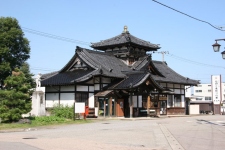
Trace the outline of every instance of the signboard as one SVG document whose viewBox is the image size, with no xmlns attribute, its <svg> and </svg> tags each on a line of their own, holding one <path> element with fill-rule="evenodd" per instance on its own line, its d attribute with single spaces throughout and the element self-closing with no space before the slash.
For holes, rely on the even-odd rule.
<svg viewBox="0 0 225 150">
<path fill-rule="evenodd" d="M 214 104 L 220 104 L 221 100 L 221 75 L 213 75 L 211 80 L 212 84 L 212 99 Z"/>
<path fill-rule="evenodd" d="M 159 99 L 160 100 L 167 100 L 167 97 L 163 96 L 165 97 L 160 96 Z"/>
<path fill-rule="evenodd" d="M 75 113 L 85 113 L 85 103 L 83 102 L 75 102 L 75 107 L 74 105 L 75 109 Z"/>
</svg>

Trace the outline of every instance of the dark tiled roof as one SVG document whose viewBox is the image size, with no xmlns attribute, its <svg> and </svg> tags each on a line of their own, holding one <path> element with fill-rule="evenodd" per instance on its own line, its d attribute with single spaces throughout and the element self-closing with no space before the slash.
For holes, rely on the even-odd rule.
<svg viewBox="0 0 225 150">
<path fill-rule="evenodd" d="M 128 32 L 124 33 L 123 33 L 117 36 L 113 37 L 109 39 L 104 40 L 100 42 L 92 43 L 91 47 L 98 49 L 103 50 L 108 47 L 113 46 L 123 45 L 127 43 L 131 43 L 139 46 L 144 48 L 148 50 L 152 50 L 154 51 L 160 48 L 158 45 L 150 43 L 150 42 L 140 39 L 132 35 Z"/>
<path fill-rule="evenodd" d="M 76 70 L 78 71 L 68 72 L 58 73 L 53 76 L 42 80 L 41 83 L 42 86 L 57 85 L 63 85 L 74 84 L 74 82 L 75 80 L 87 75 L 88 74 L 89 74 L 94 71 L 90 70 L 87 71 L 83 70 Z"/>
<path fill-rule="evenodd" d="M 57 72 L 59 71 L 57 71 L 48 73 L 42 75 L 41 78 L 43 80 L 51 77 L 59 73 Z"/>
<path fill-rule="evenodd" d="M 82 82 L 87 80 L 95 76 L 102 76 L 125 79 L 118 84 L 113 87 L 118 88 L 125 89 L 129 87 L 131 82 L 133 87 L 137 86 L 141 84 L 149 77 L 153 82 L 157 81 L 158 82 L 162 82 L 179 83 L 189 85 L 194 85 L 198 84 L 198 81 L 186 78 L 180 75 L 167 66 L 164 62 L 156 61 L 151 61 L 151 57 L 147 56 L 141 58 L 130 68 L 121 60 L 110 54 L 102 52 L 90 50 L 78 47 L 76 53 L 68 63 L 58 72 L 49 73 L 42 76 L 42 86 L 49 85 L 61 85 L 72 84 L 75 82 Z M 66 70 L 73 65 L 76 58 L 80 59 L 90 68 L 87 70 L 78 70 L 70 72 Z M 150 63 L 155 70 L 154 74 L 148 71 L 148 66 Z"/>
<path fill-rule="evenodd" d="M 199 81 L 191 79 L 184 77 L 177 73 L 169 67 L 168 66 L 165 62 L 157 61 L 152 61 L 155 67 L 164 77 L 157 75 L 151 75 L 152 77 L 155 81 L 164 82 L 177 83 L 189 85 L 195 85 L 199 84 Z"/>
<path fill-rule="evenodd" d="M 91 50 L 83 49 L 81 49 L 77 51 L 78 57 L 80 57 L 86 63 L 94 69 L 96 70 L 95 75 L 101 75 L 105 76 L 112 77 L 124 78 L 126 76 L 121 72 L 126 71 L 130 71 L 131 69 L 119 59 L 114 56 L 114 55 L 102 52 L 95 51 Z"/>
<path fill-rule="evenodd" d="M 149 77 L 150 73 L 137 73 L 133 72 L 135 73 L 127 74 L 127 78 L 126 78 L 117 84 L 109 88 L 110 89 L 125 89 L 134 88 L 138 86 L 144 82 Z"/>
</svg>

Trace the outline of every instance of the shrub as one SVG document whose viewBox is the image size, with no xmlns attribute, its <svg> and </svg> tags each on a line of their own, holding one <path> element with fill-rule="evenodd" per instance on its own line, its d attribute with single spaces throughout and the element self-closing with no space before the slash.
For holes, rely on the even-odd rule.
<svg viewBox="0 0 225 150">
<path fill-rule="evenodd" d="M 35 117 L 35 121 L 38 122 L 48 123 L 55 122 L 63 122 L 67 120 L 64 118 L 59 117 L 55 116 L 42 116 L 40 117 Z"/>
<path fill-rule="evenodd" d="M 74 108 L 72 105 L 71 107 L 67 105 L 66 106 L 62 105 L 55 105 L 52 110 L 51 113 L 51 115 L 53 115 L 57 117 L 69 119 L 73 119 L 74 114 L 73 110 L 74 112 Z"/>
</svg>

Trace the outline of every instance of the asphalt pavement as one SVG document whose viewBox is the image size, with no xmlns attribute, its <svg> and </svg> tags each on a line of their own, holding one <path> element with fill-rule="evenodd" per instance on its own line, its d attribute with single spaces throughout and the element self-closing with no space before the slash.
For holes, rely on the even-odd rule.
<svg viewBox="0 0 225 150">
<path fill-rule="evenodd" d="M 173 117 L 149 118 L 104 118 L 95 119 L 92 123 L 67 125 L 53 126 L 34 128 L 0 131 L 0 150 L 84 150 L 88 149 L 97 150 L 109 149 L 130 150 L 225 150 L 225 115 L 206 115 L 204 116 L 187 116 L 183 117 L 179 116 Z"/>
</svg>

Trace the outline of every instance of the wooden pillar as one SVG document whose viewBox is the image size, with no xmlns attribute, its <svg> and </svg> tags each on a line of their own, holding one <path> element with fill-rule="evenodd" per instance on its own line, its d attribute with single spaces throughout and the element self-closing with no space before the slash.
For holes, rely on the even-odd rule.
<svg viewBox="0 0 225 150">
<path fill-rule="evenodd" d="M 150 115 L 150 96 L 148 94 L 147 101 L 147 117 L 151 116 Z"/>
<path fill-rule="evenodd" d="M 108 107 L 109 105 L 109 115 L 112 116 L 112 97 L 110 97 Z"/>
<path fill-rule="evenodd" d="M 104 117 L 105 119 L 106 107 L 106 102 L 104 98 Z"/>
<path fill-rule="evenodd" d="M 133 106 L 132 93 L 130 93 L 130 118 L 134 117 L 133 116 Z"/>
</svg>

